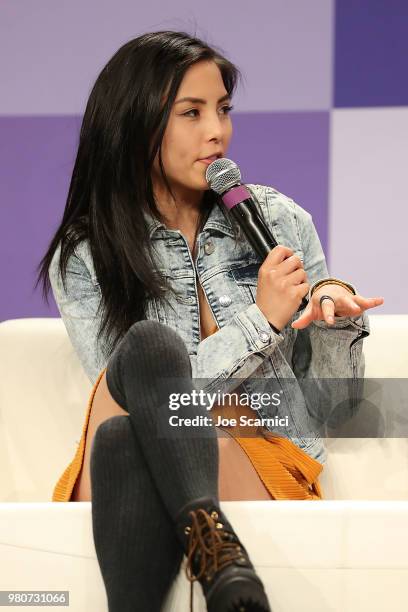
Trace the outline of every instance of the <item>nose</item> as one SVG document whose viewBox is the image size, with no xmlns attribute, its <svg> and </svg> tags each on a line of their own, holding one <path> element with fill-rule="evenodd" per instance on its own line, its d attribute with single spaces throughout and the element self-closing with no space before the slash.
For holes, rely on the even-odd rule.
<svg viewBox="0 0 408 612">
<path fill-rule="evenodd" d="M 227 126 L 225 119 L 216 113 L 212 113 L 208 119 L 205 125 L 205 129 L 207 137 L 207 141 L 216 140 L 214 141 L 220 142 L 225 134 Z"/>
</svg>

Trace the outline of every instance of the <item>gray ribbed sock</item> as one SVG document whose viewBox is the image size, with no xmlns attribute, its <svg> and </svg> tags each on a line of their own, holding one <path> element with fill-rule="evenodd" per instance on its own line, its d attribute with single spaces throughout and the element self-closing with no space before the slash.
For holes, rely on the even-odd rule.
<svg viewBox="0 0 408 612">
<path fill-rule="evenodd" d="M 170 327 L 151 320 L 143 320 L 132 325 L 115 350 L 108 363 L 106 377 L 109 390 L 113 397 L 129 414 L 135 433 L 152 476 L 170 515 L 174 518 L 183 506 L 197 498 L 209 496 L 218 503 L 218 445 L 215 426 L 187 427 L 177 429 L 178 438 L 174 437 L 176 432 L 169 424 L 169 417 L 176 413 L 169 410 L 169 393 L 191 393 L 194 389 L 188 352 L 182 338 Z M 180 417 L 209 416 L 205 406 L 190 406 L 180 406 L 176 414 Z"/>
<path fill-rule="evenodd" d="M 93 439 L 90 465 L 91 475 L 93 533 L 96 552 L 107 594 L 109 612 L 159 612 L 165 596 L 180 567 L 183 552 L 175 533 L 173 522 L 162 502 L 136 438 L 128 416 L 118 415 L 105 420 L 98 428 Z"/>
</svg>

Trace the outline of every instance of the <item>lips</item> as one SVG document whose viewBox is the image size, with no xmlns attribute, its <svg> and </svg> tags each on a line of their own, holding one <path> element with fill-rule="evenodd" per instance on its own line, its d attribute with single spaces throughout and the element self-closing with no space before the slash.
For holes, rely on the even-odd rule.
<svg viewBox="0 0 408 612">
<path fill-rule="evenodd" d="M 209 157 L 200 159 L 197 161 L 200 161 L 204 163 L 209 164 L 211 163 L 220 157 L 220 155 L 214 155 Z"/>
<path fill-rule="evenodd" d="M 221 151 L 216 152 L 218 153 L 212 154 L 210 155 L 205 158 L 201 158 L 197 161 L 207 160 L 211 159 L 211 161 L 213 161 L 218 158 L 221 158 L 223 154 Z"/>
</svg>

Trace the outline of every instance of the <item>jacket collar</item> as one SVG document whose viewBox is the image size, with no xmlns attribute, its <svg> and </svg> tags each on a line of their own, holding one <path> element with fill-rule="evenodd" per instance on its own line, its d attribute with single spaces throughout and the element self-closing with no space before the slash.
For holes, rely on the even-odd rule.
<svg viewBox="0 0 408 612">
<path fill-rule="evenodd" d="M 222 203 L 221 205 L 214 203 L 212 208 L 203 228 L 203 232 L 210 229 L 219 231 L 231 237 L 234 237 L 234 232 L 230 220 L 224 212 Z M 147 226 L 150 240 L 156 231 L 161 228 L 166 232 L 173 231 L 167 229 L 165 225 L 153 216 L 150 212 L 144 210 L 143 213 Z M 161 233 L 159 237 L 163 237 Z"/>
</svg>

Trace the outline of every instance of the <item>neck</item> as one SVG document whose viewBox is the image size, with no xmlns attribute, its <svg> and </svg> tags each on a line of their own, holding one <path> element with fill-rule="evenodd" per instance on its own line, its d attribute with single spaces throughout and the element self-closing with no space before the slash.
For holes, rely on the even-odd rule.
<svg viewBox="0 0 408 612">
<path fill-rule="evenodd" d="M 170 194 L 160 195 L 155 190 L 155 197 L 158 208 L 164 217 L 166 226 L 170 229 L 180 229 L 180 227 L 196 227 L 199 223 L 200 218 L 203 212 L 204 200 L 204 192 L 192 192 L 188 195 L 180 196 L 176 194 L 176 200 L 173 199 Z"/>
</svg>

